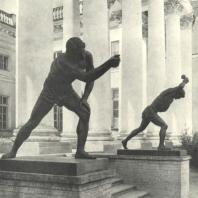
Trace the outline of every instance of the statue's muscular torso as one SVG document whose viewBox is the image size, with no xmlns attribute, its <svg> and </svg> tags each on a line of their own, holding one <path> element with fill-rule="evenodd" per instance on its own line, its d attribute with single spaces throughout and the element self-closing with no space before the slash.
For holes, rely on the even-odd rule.
<svg viewBox="0 0 198 198">
<path fill-rule="evenodd" d="M 92 64 L 91 60 L 90 60 L 92 57 L 90 52 L 86 51 L 85 54 L 84 58 L 74 63 L 69 61 L 66 56 L 65 53 L 60 54 L 52 63 L 51 66 L 50 71 L 44 83 L 44 88 L 42 92 L 42 96 L 44 96 L 49 102 L 58 104 L 61 99 L 62 98 L 66 95 L 70 94 L 71 91 L 73 91 L 72 86 L 72 82 L 77 79 L 76 76 L 76 71 L 79 71 L 78 72 L 87 70 L 87 67 L 90 67 L 90 64 Z"/>
<path fill-rule="evenodd" d="M 163 112 L 167 111 L 169 107 L 173 101 L 174 99 L 174 95 L 176 91 L 177 93 L 178 89 L 182 89 L 182 88 L 178 86 L 179 87 L 171 88 L 170 88 L 164 91 L 154 100 L 150 106 L 152 107 L 155 112 Z"/>
</svg>

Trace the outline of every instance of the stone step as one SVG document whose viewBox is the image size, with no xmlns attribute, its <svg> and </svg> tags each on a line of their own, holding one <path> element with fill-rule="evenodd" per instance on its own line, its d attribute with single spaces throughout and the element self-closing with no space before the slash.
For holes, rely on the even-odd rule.
<svg viewBox="0 0 198 198">
<path fill-rule="evenodd" d="M 99 171 L 108 169 L 108 159 L 77 159 L 66 157 L 61 157 L 47 156 L 45 157 L 41 156 L 38 156 L 34 157 L 18 157 L 13 159 L 1 160 L 0 161 L 0 171 L 22 172 L 25 173 L 34 173 L 47 174 L 60 175 L 77 176 L 85 174 Z"/>
<path fill-rule="evenodd" d="M 115 186 L 119 184 L 123 184 L 123 179 L 122 179 L 119 177 L 116 177 L 112 178 L 111 182 L 112 180 L 112 186 Z"/>
<path fill-rule="evenodd" d="M 117 176 L 111 179 L 112 183 L 112 198 L 152 198 L 149 195 L 149 193 L 145 191 L 137 190 L 136 186 L 128 184 L 124 184 L 122 179 L 119 177 Z"/>
<path fill-rule="evenodd" d="M 128 191 L 133 189 L 133 191 L 136 187 L 136 186 L 128 184 L 120 184 L 112 186 L 112 197 L 114 198 L 116 196 L 117 198 L 117 196 L 127 192 Z"/>
<path fill-rule="evenodd" d="M 145 191 L 132 190 L 125 192 L 125 193 L 113 196 L 111 197 L 114 198 L 150 198 L 149 194 L 147 194 L 149 193 Z"/>
</svg>

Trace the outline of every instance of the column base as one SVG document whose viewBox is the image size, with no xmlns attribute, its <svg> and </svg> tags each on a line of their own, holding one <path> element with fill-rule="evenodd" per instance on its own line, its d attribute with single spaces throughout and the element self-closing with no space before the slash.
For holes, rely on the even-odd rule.
<svg viewBox="0 0 198 198">
<path fill-rule="evenodd" d="M 104 148 L 104 143 L 110 142 L 114 140 L 112 136 L 112 135 L 111 131 L 105 130 L 92 130 L 94 129 L 90 130 L 88 136 L 85 148 L 88 152 L 103 152 Z"/>
<path fill-rule="evenodd" d="M 107 130 L 90 130 L 88 134 L 88 136 L 87 140 L 90 141 L 112 141 L 113 139 L 111 131 Z"/>
<path fill-rule="evenodd" d="M 122 148 L 122 146 L 121 141 L 114 141 L 110 142 L 104 142 L 103 148 L 103 152 L 107 154 L 117 154 L 117 150 Z"/>
<path fill-rule="evenodd" d="M 13 144 L 13 142 L 11 138 L 1 138 L 0 141 L 0 153 L 5 153 L 9 152 Z"/>
<path fill-rule="evenodd" d="M 60 133 L 59 131 L 52 127 L 53 128 L 37 128 L 33 130 L 29 138 L 28 139 L 29 142 L 41 141 L 45 142 L 52 141 L 60 141 Z M 16 129 L 14 129 L 13 134 L 13 138 L 14 140 L 16 136 L 20 129 L 18 128 Z"/>
<path fill-rule="evenodd" d="M 153 148 L 152 142 L 148 141 L 145 141 L 141 142 L 141 149 L 146 150 L 152 150 Z"/>
<path fill-rule="evenodd" d="M 129 141 L 128 142 L 127 144 L 128 148 L 133 149 L 140 149 L 141 147 L 141 143 L 144 136 L 144 133 L 141 133 L 139 134 L 133 138 Z M 118 140 L 120 140 L 120 142 L 124 139 L 130 134 L 128 133 L 123 133 L 123 132 L 118 136 Z"/>
<path fill-rule="evenodd" d="M 17 155 L 22 156 L 35 156 L 40 155 L 57 154 L 63 154 L 72 153 L 72 147 L 70 143 L 68 142 L 54 142 L 56 141 L 50 142 L 37 142 L 39 141 L 31 142 L 27 142 L 29 141 L 25 142 L 24 143 L 20 148 Z"/>
<path fill-rule="evenodd" d="M 23 143 L 19 150 L 17 154 L 23 156 L 27 155 L 30 156 L 38 155 L 51 154 L 70 153 L 72 152 L 72 147 L 70 142 L 61 142 L 60 132 L 53 128 L 45 128 L 47 129 L 41 128 L 36 128 L 32 133 L 30 137 Z M 14 132 L 14 136 L 11 138 L 13 142 L 14 141 L 19 130 L 20 129 L 15 129 Z"/>
<path fill-rule="evenodd" d="M 72 148 L 72 149 L 76 149 L 77 145 L 77 135 L 75 135 L 72 133 L 70 134 L 65 134 L 67 135 L 63 134 L 64 135 L 61 134 L 60 142 L 66 142 L 71 144 Z"/>
</svg>

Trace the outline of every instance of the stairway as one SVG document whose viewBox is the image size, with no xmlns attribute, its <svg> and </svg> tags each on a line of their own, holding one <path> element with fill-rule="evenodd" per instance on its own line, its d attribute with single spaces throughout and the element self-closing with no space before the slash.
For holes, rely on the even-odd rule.
<svg viewBox="0 0 198 198">
<path fill-rule="evenodd" d="M 136 186 L 128 184 L 124 184 L 122 179 L 118 177 L 114 177 L 112 180 L 112 198 L 151 198 L 148 192 L 140 190 L 138 190 Z"/>
</svg>

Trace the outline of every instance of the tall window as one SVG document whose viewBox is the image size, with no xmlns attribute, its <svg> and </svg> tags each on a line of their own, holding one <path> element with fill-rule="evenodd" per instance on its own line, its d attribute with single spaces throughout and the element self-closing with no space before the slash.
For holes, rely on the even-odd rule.
<svg viewBox="0 0 198 198">
<path fill-rule="evenodd" d="M 112 41 L 111 44 L 111 54 L 112 56 L 120 53 L 119 50 L 119 41 L 118 40 L 116 41 Z"/>
<path fill-rule="evenodd" d="M 119 110 L 119 89 L 117 88 L 113 89 L 112 88 L 112 93 L 113 105 L 113 109 L 112 124 L 112 129 L 114 130 L 118 130 L 118 126 Z"/>
<path fill-rule="evenodd" d="M 8 70 L 8 56 L 0 54 L 0 69 L 3 70 Z"/>
<path fill-rule="evenodd" d="M 54 105 L 54 126 L 58 131 L 62 131 L 63 125 L 62 121 L 63 123 L 62 108 L 62 107 L 57 106 L 59 105 Z M 63 51 L 58 51 L 54 52 L 54 59 L 58 57 L 62 52 Z"/>
<path fill-rule="evenodd" d="M 8 97 L 4 96 L 0 96 L 0 130 L 4 130 L 8 128 Z"/>
<path fill-rule="evenodd" d="M 63 120 L 62 115 L 62 107 L 60 107 L 56 105 L 54 105 L 54 126 L 58 131 L 62 131 L 63 126 L 62 121 Z"/>
</svg>

